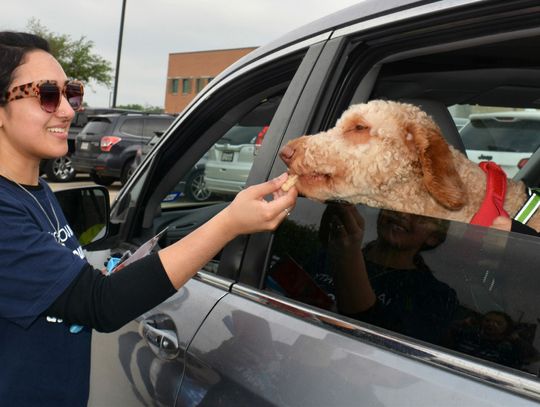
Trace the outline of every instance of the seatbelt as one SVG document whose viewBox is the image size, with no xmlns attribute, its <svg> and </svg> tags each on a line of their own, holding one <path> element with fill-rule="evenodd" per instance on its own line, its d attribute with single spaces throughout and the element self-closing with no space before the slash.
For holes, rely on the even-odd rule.
<svg viewBox="0 0 540 407">
<path fill-rule="evenodd" d="M 529 197 L 527 201 L 523 205 L 517 213 L 514 219 L 519 222 L 523 224 L 527 224 L 527 223 L 540 207 L 540 188 L 528 188 L 528 193 Z"/>
</svg>

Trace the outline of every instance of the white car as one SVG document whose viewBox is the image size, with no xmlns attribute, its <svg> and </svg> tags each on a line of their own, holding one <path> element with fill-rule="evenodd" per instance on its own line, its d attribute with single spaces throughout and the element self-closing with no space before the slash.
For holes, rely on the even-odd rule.
<svg viewBox="0 0 540 407">
<path fill-rule="evenodd" d="M 461 129 L 460 133 L 469 159 L 475 162 L 488 161 L 493 161 L 500 165 L 510 179 L 514 177 L 540 145 L 540 111 L 509 111 L 505 112 L 499 112 L 476 114 L 470 114 L 470 122 Z"/>
<path fill-rule="evenodd" d="M 208 153 L 208 159 L 206 166 L 204 178 L 205 186 L 209 192 L 217 195 L 233 197 L 244 188 L 256 154 L 262 143 L 272 118 L 280 102 L 282 95 L 278 94 L 260 101 L 256 107 L 248 112 L 215 143 Z"/>
</svg>

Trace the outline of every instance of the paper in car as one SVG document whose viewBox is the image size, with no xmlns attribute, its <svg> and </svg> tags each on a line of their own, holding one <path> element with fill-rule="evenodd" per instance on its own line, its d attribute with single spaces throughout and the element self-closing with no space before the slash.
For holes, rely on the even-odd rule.
<svg viewBox="0 0 540 407">
<path fill-rule="evenodd" d="M 165 228 L 157 234 L 142 245 L 133 253 L 125 259 L 120 261 L 114 268 L 111 272 L 115 272 L 136 261 L 150 254 L 156 246 L 159 240 L 165 232 L 166 232 L 167 228 Z"/>
</svg>

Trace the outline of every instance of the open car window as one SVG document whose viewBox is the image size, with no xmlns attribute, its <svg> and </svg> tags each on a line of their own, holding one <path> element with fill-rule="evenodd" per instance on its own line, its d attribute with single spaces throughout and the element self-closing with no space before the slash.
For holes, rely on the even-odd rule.
<svg viewBox="0 0 540 407">
<path fill-rule="evenodd" d="M 425 216 L 367 206 L 330 202 L 321 203 L 299 197 L 296 208 L 275 234 L 262 282 L 265 290 L 393 334 L 441 347 L 469 358 L 535 375 L 540 367 L 540 335 L 537 328 L 540 316 L 536 302 L 540 283 L 535 262 L 540 243 L 538 237 Z M 358 50 L 359 58 L 352 53 L 343 58 L 343 71 L 335 73 L 336 91 L 320 102 L 327 109 L 315 120 L 313 133 L 332 128 L 343 111 L 353 104 L 379 99 L 413 104 L 425 111 L 435 122 L 448 143 L 474 161 L 494 161 L 503 166 L 511 154 L 507 175 L 511 177 L 535 163 L 528 159 L 538 148 L 535 122 L 536 108 L 538 71 L 531 72 L 531 61 L 527 62 L 530 50 L 535 48 L 539 38 L 532 37 L 480 45 L 445 48 L 438 43 L 433 43 L 434 52 L 405 52 L 403 58 L 389 56 L 387 60 L 375 51 L 370 54 L 369 38 Z M 499 65 L 492 63 L 502 55 L 511 55 Z M 364 65 L 375 54 L 379 59 L 375 65 Z M 527 186 L 537 187 L 540 180 L 529 178 Z"/>
</svg>

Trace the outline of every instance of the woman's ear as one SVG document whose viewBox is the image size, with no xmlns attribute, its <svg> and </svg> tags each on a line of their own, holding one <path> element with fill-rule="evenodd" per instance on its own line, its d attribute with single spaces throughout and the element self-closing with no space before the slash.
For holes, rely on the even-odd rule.
<svg viewBox="0 0 540 407">
<path fill-rule="evenodd" d="M 423 174 L 423 181 L 424 185 L 432 197 L 440 204 L 446 208 L 452 210 L 457 210 L 463 207 L 467 200 L 466 193 L 463 183 L 454 165 L 453 156 L 447 143 L 442 136 L 438 127 L 431 121 L 422 120 L 420 123 L 416 122 L 410 123 L 407 130 L 412 136 L 414 144 L 416 148 Z"/>
</svg>

